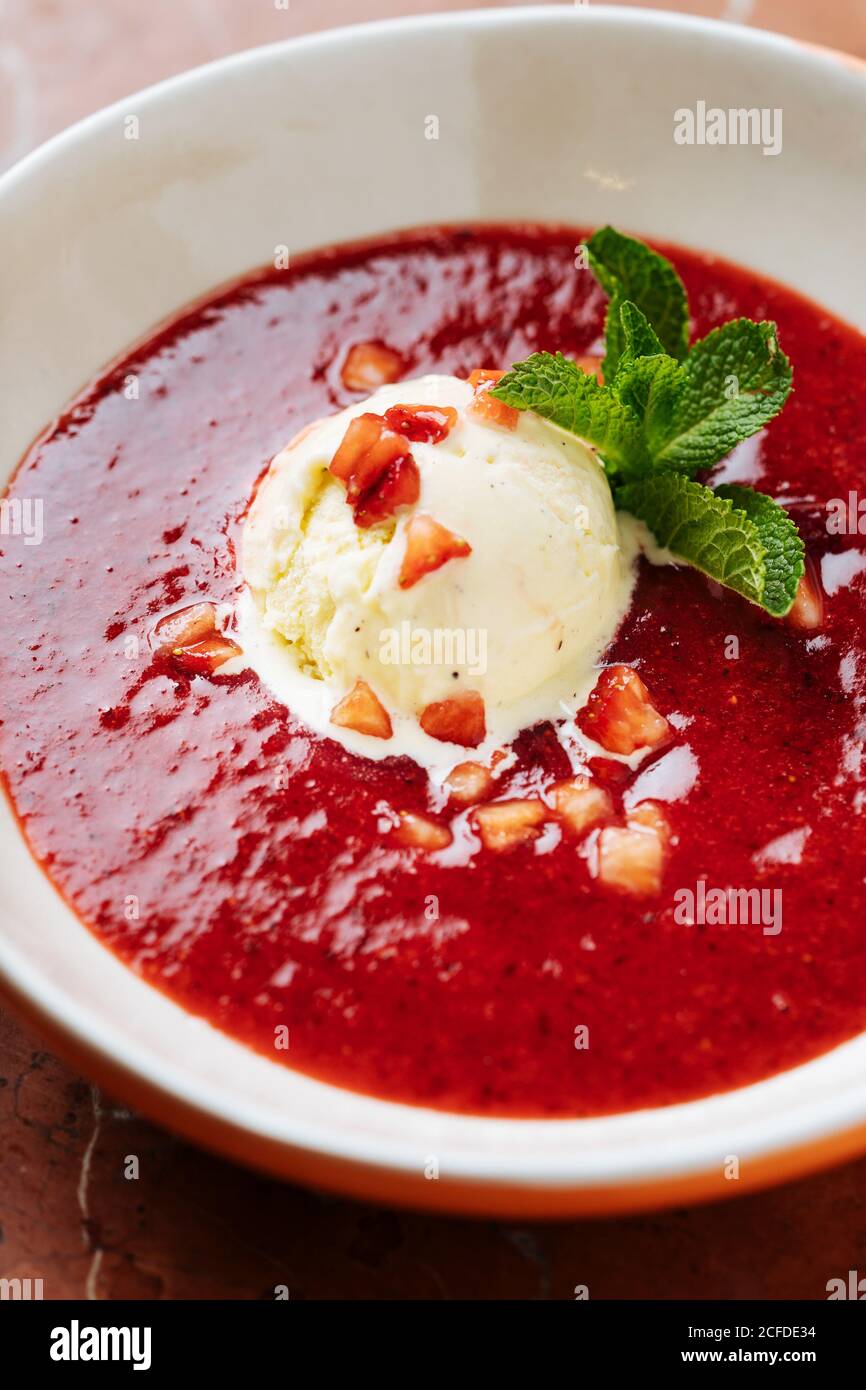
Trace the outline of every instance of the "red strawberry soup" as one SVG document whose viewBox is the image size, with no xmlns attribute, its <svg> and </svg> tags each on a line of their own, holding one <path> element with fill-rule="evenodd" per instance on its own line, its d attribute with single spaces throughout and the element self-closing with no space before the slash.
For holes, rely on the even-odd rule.
<svg viewBox="0 0 866 1390">
<path fill-rule="evenodd" d="M 866 470 L 866 342 L 799 294 L 709 256 L 667 248 L 678 276 L 631 275 L 629 258 L 655 254 L 608 229 L 590 240 L 590 269 L 576 267 L 577 230 L 524 227 L 431 230 L 298 258 L 290 271 L 258 273 L 188 312 L 88 388 L 26 455 L 9 498 L 44 498 L 44 539 L 36 546 L 1 537 L 7 635 L 0 660 L 0 758 L 8 792 L 34 854 L 80 918 L 130 967 L 187 1009 L 273 1059 L 333 1083 L 397 1101 L 500 1116 L 579 1117 L 681 1101 L 742 1085 L 804 1061 L 866 1028 L 866 840 L 863 835 L 866 644 L 862 614 L 866 551 L 851 504 Z M 255 611 L 322 706 L 318 722 L 273 684 L 248 641 L 250 523 L 304 460 L 314 497 L 301 518 L 322 545 L 310 561 L 287 522 L 272 523 L 280 593 Z M 559 532 L 624 568 L 617 609 L 580 654 Z M 369 651 L 334 598 L 358 578 L 395 613 L 393 659 Z M 734 393 L 694 403 L 694 380 L 714 377 L 715 329 L 744 364 Z M 487 652 L 437 655 L 441 631 L 478 633 L 495 597 Z M 674 423 L 663 433 L 636 385 L 663 377 L 672 390 Z M 504 500 L 526 483 L 521 528 L 497 530 Z M 508 587 L 524 561 L 530 595 L 536 631 Z M 594 529 L 597 492 L 620 531 L 621 549 Z M 578 459 L 586 461 L 586 503 L 565 504 Z M 531 477 L 516 478 L 537 443 L 548 451 Z M 530 719 L 535 675 L 552 700 Z M 443 618 L 436 630 L 410 621 L 428 610 Z"/>
</svg>

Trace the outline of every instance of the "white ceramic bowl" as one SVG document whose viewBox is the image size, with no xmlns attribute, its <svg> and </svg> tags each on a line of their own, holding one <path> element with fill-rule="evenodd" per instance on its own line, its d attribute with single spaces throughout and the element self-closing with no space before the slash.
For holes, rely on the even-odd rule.
<svg viewBox="0 0 866 1390">
<path fill-rule="evenodd" d="M 33 154 L 0 180 L 0 382 L 0 471 L 7 476 L 34 435 L 86 380 L 162 318 L 227 279 L 269 260 L 280 243 L 295 251 L 429 222 L 518 219 L 596 224 L 604 222 L 713 251 L 790 283 L 866 328 L 866 281 L 861 268 L 866 160 L 866 75 L 854 61 L 755 31 L 639 11 L 563 6 L 449 15 L 349 29 L 238 55 L 152 88 L 88 119 Z M 461 1210 L 530 1214 L 602 1211 L 729 1194 L 866 1148 L 866 1036 L 769 1081 L 698 1102 L 586 1121 L 502 1121 L 401 1106 L 328 1087 L 255 1054 L 186 1013 L 124 968 L 71 914 L 29 854 L 9 806 L 0 804 L 0 873 L 4 889 L 0 968 L 8 993 L 83 1067 L 138 1106 L 200 1140 L 272 1170 L 377 1198 Z M 756 147 L 680 146 L 673 139 L 674 110 L 702 100 L 710 106 L 782 108 L 783 151 L 773 158 Z M 429 115 L 439 118 L 439 140 L 424 138 Z M 732 1155 L 739 1159 L 739 1181 L 726 1179 Z M 125 139 L 131 115 L 138 119 L 139 139 Z"/>
</svg>

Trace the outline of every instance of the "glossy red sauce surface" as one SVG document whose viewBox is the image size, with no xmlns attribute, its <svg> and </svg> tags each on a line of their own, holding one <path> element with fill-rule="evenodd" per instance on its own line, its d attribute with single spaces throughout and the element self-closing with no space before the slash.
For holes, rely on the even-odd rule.
<svg viewBox="0 0 866 1390">
<path fill-rule="evenodd" d="M 351 343 L 382 339 L 406 356 L 407 375 L 505 365 L 539 348 L 587 353 L 601 332 L 604 299 L 573 259 L 579 232 L 482 230 L 434 233 L 308 259 L 288 272 L 252 279 L 181 318 L 86 394 L 24 461 L 11 493 L 44 500 L 45 541 L 37 547 L 3 536 L 2 769 L 34 852 L 85 921 L 137 972 L 199 1015 L 281 1061 L 334 1082 L 394 1099 L 502 1115 L 582 1115 L 686 1099 L 756 1079 L 810 1057 L 866 1027 L 866 841 L 861 831 L 864 722 L 863 577 L 852 577 L 858 557 L 830 561 L 825 575 L 851 579 L 827 598 L 827 625 L 818 640 L 775 622 L 691 572 L 642 568 L 634 606 L 607 659 L 636 663 L 660 711 L 681 716 L 667 790 L 685 770 L 693 788 L 667 808 L 677 836 L 659 899 L 633 902 L 599 890 L 572 842 L 475 855 L 467 866 L 445 868 L 382 837 L 380 808 L 427 809 L 426 775 L 405 759 L 370 764 L 308 734 L 252 675 L 186 678 L 150 656 L 146 637 L 161 613 L 197 599 L 231 600 L 238 585 L 232 555 L 248 494 L 267 460 L 304 423 L 358 398 L 342 388 L 339 368 Z M 795 395 L 754 453 L 752 479 L 792 507 L 814 556 L 866 548 L 866 538 L 827 535 L 824 502 L 856 488 L 866 473 L 866 343 L 800 297 L 728 265 L 676 250 L 700 334 L 734 314 L 774 318 L 795 368 Z M 782 889 L 783 930 L 676 923 L 674 893 L 702 879 L 710 886 Z M 524 735 L 503 794 L 569 769 L 551 728 Z M 754 855 L 790 831 L 801 861 L 757 867 Z M 289 1026 L 290 1050 L 274 1051 L 275 1027 Z M 590 1046 L 575 1048 L 575 1029 L 586 1026 Z"/>
</svg>

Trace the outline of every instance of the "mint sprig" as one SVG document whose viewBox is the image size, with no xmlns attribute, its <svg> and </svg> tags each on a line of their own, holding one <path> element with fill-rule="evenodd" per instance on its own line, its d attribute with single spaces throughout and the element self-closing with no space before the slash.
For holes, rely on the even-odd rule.
<svg viewBox="0 0 866 1390">
<path fill-rule="evenodd" d="M 779 345 L 776 324 L 741 318 L 728 322 L 688 348 L 689 309 L 684 286 L 669 261 L 642 243 L 606 226 L 587 242 L 590 267 L 610 297 L 605 328 L 604 385 L 561 354 L 536 353 L 513 366 L 490 393 L 514 408 L 533 411 L 596 447 L 611 479 L 616 505 L 638 515 L 673 554 L 781 618 L 789 611 L 805 568 L 803 545 L 793 521 L 773 499 L 746 487 L 703 487 L 694 476 L 713 467 L 737 445 L 767 424 L 783 407 L 792 387 L 792 366 Z"/>
</svg>

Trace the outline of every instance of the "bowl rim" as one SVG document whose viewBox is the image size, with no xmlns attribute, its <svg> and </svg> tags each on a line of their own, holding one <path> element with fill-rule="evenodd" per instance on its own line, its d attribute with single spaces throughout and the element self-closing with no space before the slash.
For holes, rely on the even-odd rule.
<svg viewBox="0 0 866 1390">
<path fill-rule="evenodd" d="M 542 1217 L 619 1212 L 739 1194 L 866 1152 L 866 1085 L 798 1107 L 795 1103 L 773 1121 L 772 1134 L 751 1138 L 750 1163 L 740 1182 L 720 1184 L 715 1148 L 712 1169 L 697 1140 L 690 1161 L 679 1155 L 665 1165 L 619 1174 L 599 1173 L 591 1180 L 541 1160 L 493 1163 L 489 1155 L 459 1158 L 446 1182 L 419 1182 L 417 1150 L 395 1145 L 386 1153 L 377 1150 L 376 1142 L 335 1127 L 327 1133 L 313 1126 L 295 1125 L 292 1138 L 262 1123 L 254 1107 L 228 1114 L 227 1097 L 177 1068 L 167 1067 L 146 1048 L 101 1022 L 57 987 L 0 936 L 0 984 L 16 1011 L 47 1036 L 57 1051 L 149 1116 L 176 1129 L 194 1141 L 274 1174 L 385 1202 L 452 1211 Z M 575 23 L 574 16 L 561 4 L 414 15 L 350 25 L 243 50 L 162 80 L 87 116 L 26 155 L 0 177 L 0 203 L 23 182 L 109 124 L 134 101 L 139 109 L 220 79 L 223 74 L 278 59 L 280 55 L 434 29 Z M 866 61 L 836 51 L 765 31 L 664 11 L 592 4 L 578 22 L 701 35 L 752 50 L 763 48 L 791 59 L 866 72 Z M 582 1124 L 570 1120 L 531 1121 L 472 1116 L 473 1122 L 508 1130 L 508 1126 Z M 364 1096 L 370 1106 L 408 1112 L 416 1108 Z M 835 1049 L 780 1076 L 815 1068 L 841 1049 Z M 743 1087 L 683 1106 L 688 1107 L 752 1089 Z M 343 1089 L 313 1082 L 341 1096 Z M 19 825 L 27 855 L 33 854 Z M 755 1083 L 763 1088 L 778 1077 Z"/>
<path fill-rule="evenodd" d="M 535 6 L 515 5 L 500 9 L 467 9 L 362 21 L 242 49 L 189 68 L 134 91 L 76 120 L 19 158 L 0 174 L 0 198 L 18 181 L 86 135 L 103 127 L 130 105 L 150 102 L 218 76 L 224 70 L 253 65 L 290 48 L 294 51 L 420 29 L 519 25 L 529 19 L 539 24 L 560 23 L 574 8 L 585 11 L 581 22 L 618 24 L 624 28 L 651 27 L 732 40 L 746 47 L 764 46 L 777 52 L 787 49 L 793 54 L 808 55 L 866 74 L 866 60 L 832 47 L 740 23 L 649 7 L 634 9 L 615 4 L 562 5 L 553 3 Z"/>
</svg>

